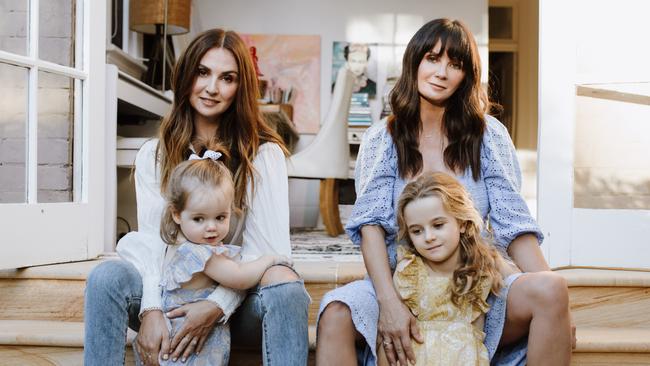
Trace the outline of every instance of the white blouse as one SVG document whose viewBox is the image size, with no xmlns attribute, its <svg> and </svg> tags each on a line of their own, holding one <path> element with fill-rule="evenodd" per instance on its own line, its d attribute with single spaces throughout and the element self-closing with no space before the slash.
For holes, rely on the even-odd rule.
<svg viewBox="0 0 650 366">
<path fill-rule="evenodd" d="M 255 173 L 255 188 L 252 195 L 250 181 L 247 188 L 247 209 L 241 237 L 242 253 L 242 262 L 254 260 L 265 254 L 291 255 L 289 231 L 288 179 L 284 154 L 278 145 L 273 143 L 265 143 L 259 147 L 257 155 L 253 161 Z M 122 258 L 135 266 L 142 277 L 143 287 L 140 314 L 147 310 L 161 309 L 161 291 L 160 282 L 166 247 L 160 236 L 160 223 L 165 202 L 160 191 L 160 174 L 156 160 L 157 139 L 153 139 L 143 144 L 136 157 L 135 184 L 136 188 L 138 231 L 129 233 L 120 240 L 117 246 L 117 252 Z M 218 305 L 224 311 L 224 323 L 229 318 L 243 300 L 245 292 L 219 286 L 207 299 Z"/>
</svg>

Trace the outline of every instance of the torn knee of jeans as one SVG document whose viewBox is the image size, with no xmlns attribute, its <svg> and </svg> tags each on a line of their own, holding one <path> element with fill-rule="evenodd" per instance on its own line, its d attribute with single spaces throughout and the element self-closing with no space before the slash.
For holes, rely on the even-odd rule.
<svg viewBox="0 0 650 366">
<path fill-rule="evenodd" d="M 260 287 L 262 287 L 278 283 L 290 282 L 301 279 L 296 271 L 291 267 L 283 265 L 275 265 L 266 270 L 260 282 Z"/>
<path fill-rule="evenodd" d="M 298 279 L 291 280 L 281 281 L 264 284 L 263 286 L 261 283 L 259 289 L 261 290 L 268 289 L 281 286 L 288 285 L 295 283 L 298 283 L 302 285 L 304 284 L 304 280 L 300 278 L 296 278 Z"/>
</svg>

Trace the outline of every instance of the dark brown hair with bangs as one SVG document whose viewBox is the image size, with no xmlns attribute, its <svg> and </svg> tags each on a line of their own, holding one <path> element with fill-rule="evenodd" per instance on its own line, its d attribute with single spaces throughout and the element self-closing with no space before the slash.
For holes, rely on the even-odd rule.
<svg viewBox="0 0 650 366">
<path fill-rule="evenodd" d="M 238 86 L 234 102 L 220 117 L 216 139 L 228 149 L 231 158 L 228 167 L 233 174 L 235 187 L 235 205 L 239 208 L 245 208 L 247 183 L 251 180 L 251 187 L 254 187 L 254 172 L 253 161 L 261 144 L 271 142 L 278 144 L 284 152 L 288 153 L 278 134 L 267 125 L 258 109 L 257 98 L 259 94 L 257 76 L 249 50 L 237 33 L 220 29 L 211 29 L 200 34 L 192 41 L 181 55 L 172 73 L 172 90 L 174 94 L 172 109 L 161 123 L 158 150 L 161 168 L 161 192 L 166 190 L 172 170 L 189 156 L 188 147 L 196 139 L 193 119 L 194 111 L 189 100 L 193 85 L 197 77 L 200 61 L 209 50 L 215 48 L 223 48 L 229 51 L 236 60 L 238 68 Z"/>
<path fill-rule="evenodd" d="M 485 115 L 490 107 L 490 102 L 480 83 L 481 75 L 480 59 L 477 46 L 473 36 L 465 24 L 457 20 L 435 19 L 422 26 L 408 43 L 403 59 L 403 71 L 391 94 L 391 105 L 393 113 L 388 119 L 388 128 L 397 149 L 399 174 L 403 178 L 415 176 L 422 170 L 423 163 L 421 154 L 418 149 L 422 123 L 420 119 L 420 95 L 418 89 L 417 77 L 419 66 L 426 54 L 432 51 L 437 42 L 441 42 L 440 55 L 446 53 L 451 60 L 460 64 L 465 76 L 459 87 L 446 103 L 443 118 L 443 133 L 447 136 L 448 144 L 444 152 L 444 162 L 452 171 L 461 172 L 470 167 L 474 181 L 480 178 L 480 151 L 483 134 L 485 130 Z"/>
</svg>

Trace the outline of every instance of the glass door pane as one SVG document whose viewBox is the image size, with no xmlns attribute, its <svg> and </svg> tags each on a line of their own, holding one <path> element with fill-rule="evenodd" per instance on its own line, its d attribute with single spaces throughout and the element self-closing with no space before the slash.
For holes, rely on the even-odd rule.
<svg viewBox="0 0 650 366">
<path fill-rule="evenodd" d="M 0 50 L 17 54 L 24 55 L 28 55 L 29 15 L 29 0 L 0 0 Z"/>
<path fill-rule="evenodd" d="M 76 4 L 76 0 L 40 0 L 39 5 L 39 58 L 43 60 L 66 66 L 74 67 L 75 63 L 75 42 L 76 16 L 75 12 Z"/>
<path fill-rule="evenodd" d="M 37 179 L 38 185 L 37 201 L 41 203 L 64 202 L 72 202 L 74 197 L 73 186 L 74 127 L 75 115 L 74 105 L 75 91 L 75 82 L 73 78 L 45 72 L 39 72 L 38 111 L 38 127 L 37 131 L 38 141 L 38 175 Z"/>
<path fill-rule="evenodd" d="M 26 180 L 27 172 L 26 168 L 27 164 L 27 85 L 28 69 L 7 64 L 0 63 L 0 120 L 0 203 L 25 203 L 27 199 L 27 184 Z"/>
</svg>

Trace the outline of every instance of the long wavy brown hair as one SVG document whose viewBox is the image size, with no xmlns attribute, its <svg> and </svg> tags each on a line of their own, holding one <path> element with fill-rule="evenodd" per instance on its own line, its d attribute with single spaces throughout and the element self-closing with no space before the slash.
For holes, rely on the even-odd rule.
<svg viewBox="0 0 650 366">
<path fill-rule="evenodd" d="M 474 206 L 470 196 L 461 183 L 454 178 L 444 173 L 424 174 L 414 181 L 406 185 L 398 201 L 397 216 L 399 228 L 399 240 L 405 239 L 411 251 L 418 254 L 408 234 L 408 226 L 404 216 L 405 207 L 412 202 L 427 197 L 435 196 L 441 199 L 445 211 L 457 220 L 459 227 L 465 229 L 460 235 L 460 262 L 454 272 L 450 288 L 452 301 L 457 307 L 464 302 L 480 308 L 484 308 L 485 303 L 481 296 L 481 283 L 485 280 L 490 280 L 492 293 L 497 294 L 503 285 L 502 277 L 498 269 L 498 264 L 502 259 L 496 249 L 481 236 L 483 221 Z"/>
<path fill-rule="evenodd" d="M 165 192 L 173 168 L 189 156 L 189 145 L 195 141 L 194 110 L 190 103 L 190 95 L 197 76 L 200 61 L 207 51 L 214 48 L 223 48 L 231 52 L 237 63 L 239 73 L 237 90 L 235 100 L 219 119 L 216 139 L 228 148 L 231 158 L 228 167 L 233 174 L 235 187 L 235 203 L 238 208 L 246 208 L 247 182 L 254 188 L 254 170 L 253 161 L 261 144 L 271 142 L 278 144 L 284 152 L 288 153 L 281 139 L 265 122 L 258 108 L 257 99 L 259 93 L 257 77 L 253 61 L 248 49 L 241 38 L 235 32 L 219 29 L 211 29 L 200 34 L 192 41 L 181 55 L 173 71 L 171 85 L 174 96 L 171 112 L 161 122 L 158 150 L 161 169 L 161 191 Z"/>
<path fill-rule="evenodd" d="M 398 169 L 402 178 L 416 176 L 423 168 L 422 156 L 418 149 L 422 123 L 420 117 L 420 108 L 421 98 L 418 89 L 417 77 L 419 66 L 426 54 L 433 51 L 434 46 L 440 41 L 441 47 L 438 55 L 442 55 L 446 52 L 449 58 L 462 66 L 465 76 L 460 86 L 446 102 L 442 125 L 443 131 L 449 143 L 444 151 L 444 163 L 454 171 L 464 171 L 470 167 L 474 181 L 480 178 L 480 149 L 485 126 L 485 114 L 490 110 L 490 103 L 486 93 L 481 86 L 481 69 L 478 49 L 473 36 L 465 24 L 457 20 L 435 19 L 422 26 L 408 43 L 403 58 L 402 73 L 391 93 L 390 99 L 393 113 L 388 119 L 388 128 L 397 149 L 398 161 Z"/>
</svg>

